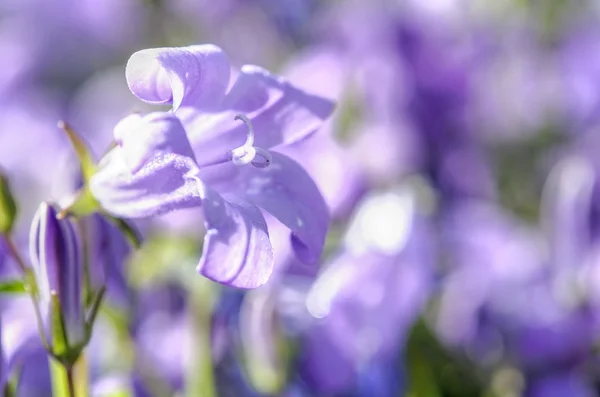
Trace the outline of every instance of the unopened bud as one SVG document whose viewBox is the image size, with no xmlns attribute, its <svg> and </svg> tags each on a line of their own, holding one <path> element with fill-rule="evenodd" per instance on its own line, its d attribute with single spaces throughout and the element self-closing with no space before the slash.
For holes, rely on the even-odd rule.
<svg viewBox="0 0 600 397">
<path fill-rule="evenodd" d="M 85 318 L 82 294 L 82 277 L 83 265 L 78 238 L 73 225 L 69 219 L 57 219 L 58 209 L 49 203 L 42 203 L 38 209 L 32 222 L 30 236 L 30 253 L 38 288 L 38 301 L 47 338 L 52 341 L 51 345 L 53 349 L 62 350 L 77 347 L 85 341 Z"/>
</svg>

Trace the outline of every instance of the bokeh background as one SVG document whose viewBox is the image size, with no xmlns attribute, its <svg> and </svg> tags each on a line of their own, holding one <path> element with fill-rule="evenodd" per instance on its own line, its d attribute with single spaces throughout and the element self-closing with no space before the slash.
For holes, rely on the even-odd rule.
<svg viewBox="0 0 600 397">
<path fill-rule="evenodd" d="M 125 240 L 107 223 L 94 253 L 110 268 L 108 297 L 86 354 L 92 396 L 409 396 L 413 397 L 516 396 L 564 397 L 600 395 L 600 198 L 600 2 L 596 0 L 37 0 L 0 0 L 0 167 L 9 178 L 20 208 L 16 239 L 26 253 L 29 224 L 40 200 L 61 200 L 79 186 L 78 162 L 57 121 L 66 119 L 100 157 L 112 141 L 112 128 L 121 117 L 147 108 L 128 91 L 123 70 L 130 54 L 144 48 L 212 43 L 224 48 L 234 65 L 258 64 L 286 78 L 298 86 L 338 102 L 334 116 L 310 139 L 285 150 L 315 178 L 331 210 L 333 220 L 320 267 L 306 267 L 292 257 L 281 224 L 269 223 L 277 261 L 275 273 L 267 285 L 252 291 L 235 290 L 208 281 L 195 273 L 204 231 L 200 210 L 187 210 L 135 223 L 145 241 L 141 250 L 132 253 Z M 11 297 L 2 301 L 2 341 L 6 360 L 22 374 L 18 396 L 50 396 L 48 367 L 28 299 Z M 0 246 L 0 266 L 4 277 L 11 277 L 14 265 Z"/>
</svg>

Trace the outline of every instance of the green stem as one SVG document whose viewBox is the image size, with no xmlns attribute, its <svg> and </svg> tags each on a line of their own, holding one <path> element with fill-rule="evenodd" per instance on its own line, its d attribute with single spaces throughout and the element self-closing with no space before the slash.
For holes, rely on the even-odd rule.
<svg viewBox="0 0 600 397">
<path fill-rule="evenodd" d="M 73 372 L 73 367 L 71 366 L 66 368 L 65 367 L 66 372 L 68 388 L 70 397 L 76 397 L 75 390 Z"/>
<path fill-rule="evenodd" d="M 15 260 L 20 270 L 24 276 L 26 276 L 28 282 L 28 277 L 31 271 L 24 261 L 21 257 L 12 238 L 8 235 L 3 235 L 5 240 L 6 245 L 10 253 Z"/>
<path fill-rule="evenodd" d="M 212 302 L 212 286 L 208 284 L 204 283 L 200 287 L 190 294 L 190 308 L 193 325 L 194 344 L 193 361 L 191 366 L 188 370 L 186 378 L 186 395 L 191 397 L 201 395 L 204 397 L 216 397 L 211 349 L 211 324 Z"/>
<path fill-rule="evenodd" d="M 75 364 L 70 366 L 63 363 L 53 358 L 49 357 L 50 370 L 52 382 L 53 397 L 81 397 L 88 396 L 88 384 L 86 362 L 84 354 L 81 354 Z"/>
<path fill-rule="evenodd" d="M 53 358 L 49 357 L 50 371 L 51 374 L 53 397 L 71 397 L 69 393 L 69 389 L 67 375 L 64 366 L 60 362 Z"/>
<path fill-rule="evenodd" d="M 3 235 L 7 247 L 11 255 L 15 260 L 19 269 L 24 277 L 28 292 L 32 301 L 33 306 L 39 333 L 42 343 L 46 350 L 50 350 L 49 344 L 45 333 L 40 311 L 37 302 L 37 287 L 35 277 L 31 268 L 22 258 L 12 238 L 8 235 Z"/>
</svg>

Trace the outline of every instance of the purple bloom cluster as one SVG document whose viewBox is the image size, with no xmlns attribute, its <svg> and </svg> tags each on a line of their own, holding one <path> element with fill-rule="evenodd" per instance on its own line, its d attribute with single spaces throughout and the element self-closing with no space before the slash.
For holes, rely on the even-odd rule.
<svg viewBox="0 0 600 397">
<path fill-rule="evenodd" d="M 342 397 L 399 396 L 490 396 L 575 397 L 600 395 L 598 350 L 600 297 L 600 11 L 593 1 L 489 4 L 472 0 L 417 1 L 231 0 L 222 1 L 58 0 L 8 0 L 0 5 L 0 50 L 6 59 L 0 72 L 0 394 L 10 396 L 323 396 Z"/>
</svg>

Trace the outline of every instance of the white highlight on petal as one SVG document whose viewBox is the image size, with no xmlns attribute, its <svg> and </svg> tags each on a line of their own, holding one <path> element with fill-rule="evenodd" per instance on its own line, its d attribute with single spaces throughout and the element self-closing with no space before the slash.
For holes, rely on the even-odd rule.
<svg viewBox="0 0 600 397">
<path fill-rule="evenodd" d="M 346 237 L 346 246 L 357 253 L 375 249 L 387 254 L 393 254 L 402 250 L 410 235 L 415 208 L 415 198 L 409 187 L 396 191 L 367 197 L 353 220 Z"/>
<path fill-rule="evenodd" d="M 343 287 L 352 276 L 354 270 L 351 266 L 347 266 L 339 268 L 332 267 L 326 269 L 324 273 L 319 277 L 307 295 L 306 304 L 307 309 L 312 316 L 318 319 L 324 318 L 329 314 L 333 300 L 337 295 L 339 290 Z"/>
</svg>

